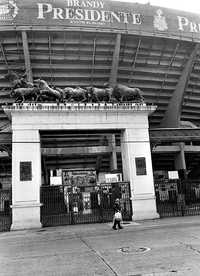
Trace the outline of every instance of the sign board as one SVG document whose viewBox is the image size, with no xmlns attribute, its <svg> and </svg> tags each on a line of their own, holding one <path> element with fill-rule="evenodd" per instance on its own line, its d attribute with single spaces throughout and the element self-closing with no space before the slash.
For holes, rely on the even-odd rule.
<svg viewBox="0 0 200 276">
<path fill-rule="evenodd" d="M 92 186 L 96 185 L 96 171 L 94 170 L 64 170 L 62 171 L 63 185 L 78 187 L 81 187 Z"/>
<path fill-rule="evenodd" d="M 168 178 L 171 179 L 179 179 L 178 171 L 168 171 Z"/>
<path fill-rule="evenodd" d="M 114 173 L 110 174 L 105 174 L 105 182 L 107 183 L 118 182 L 122 181 L 122 174 L 120 173 Z"/>
<path fill-rule="evenodd" d="M 62 177 L 60 176 L 50 176 L 50 185 L 62 185 Z"/>
<path fill-rule="evenodd" d="M 106 29 L 110 31 L 114 29 L 125 32 L 131 32 L 140 34 L 153 35 L 157 34 L 168 37 L 180 38 L 183 40 L 200 40 L 200 15 L 181 11 L 153 6 L 146 4 L 141 4 L 135 3 L 104 0 L 48 0 L 42 1 L 34 0 L 30 1 L 18 0 L 0 0 L 0 27 L 11 26 L 15 28 L 22 25 L 24 29 L 27 26 L 44 28 L 53 27 L 78 27 Z"/>
</svg>

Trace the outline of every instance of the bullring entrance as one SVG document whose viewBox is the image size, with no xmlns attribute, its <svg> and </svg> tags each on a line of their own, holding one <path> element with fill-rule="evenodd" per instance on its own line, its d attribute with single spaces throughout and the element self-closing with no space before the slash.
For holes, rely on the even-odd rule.
<svg viewBox="0 0 200 276">
<path fill-rule="evenodd" d="M 13 214 L 13 220 L 12 229 L 41 227 L 41 220 L 44 225 L 44 219 L 50 211 L 48 203 L 48 196 L 44 196 L 44 189 L 48 185 L 49 201 L 51 196 L 51 189 L 55 190 L 53 195 L 57 194 L 57 202 L 62 196 L 62 201 L 65 206 L 65 214 L 69 214 L 71 221 L 69 223 L 84 222 L 84 218 L 88 218 L 88 222 L 92 220 L 111 220 L 111 211 L 112 195 L 109 200 L 109 193 L 114 193 L 118 190 L 124 198 L 124 204 L 128 220 L 131 216 L 133 220 L 158 217 L 156 209 L 148 129 L 148 115 L 155 110 L 155 106 L 146 106 L 146 104 L 126 103 L 86 103 L 50 104 L 39 103 L 35 104 L 21 103 L 3 109 L 12 118 L 13 140 L 12 162 Z M 67 182 L 67 178 L 74 173 L 76 169 L 88 171 L 93 175 L 98 185 L 87 185 L 80 187 Z M 113 171 L 121 175 L 120 183 L 105 184 L 100 178 Z M 107 212 L 103 213 L 97 206 L 102 206 L 103 203 L 106 207 Z M 79 143 L 79 150 L 76 143 L 67 147 L 72 139 Z M 63 180 L 65 175 L 66 185 L 55 181 Z M 83 145 L 86 141 L 90 141 L 87 145 L 87 149 Z M 61 205 L 53 208 L 54 213 Z M 59 179 L 59 170 L 63 172 Z M 39 216 L 42 207 L 42 217 Z M 92 212 L 97 215 L 91 216 Z M 98 141 L 98 146 L 94 144 Z M 130 182 L 130 192 L 128 187 Z"/>
</svg>

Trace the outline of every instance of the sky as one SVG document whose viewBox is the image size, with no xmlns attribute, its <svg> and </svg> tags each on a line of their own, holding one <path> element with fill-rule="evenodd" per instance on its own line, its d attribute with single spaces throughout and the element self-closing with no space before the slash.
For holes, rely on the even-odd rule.
<svg viewBox="0 0 200 276">
<path fill-rule="evenodd" d="M 149 3 L 152 5 L 169 8 L 186 11 L 188 12 L 197 13 L 200 15 L 200 0 L 112 0 L 115 1 L 126 2 L 139 3 L 144 4 Z"/>
</svg>

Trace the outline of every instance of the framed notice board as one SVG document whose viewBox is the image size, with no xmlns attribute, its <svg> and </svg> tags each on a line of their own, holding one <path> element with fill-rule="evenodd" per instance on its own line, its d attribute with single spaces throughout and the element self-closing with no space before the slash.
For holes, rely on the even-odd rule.
<svg viewBox="0 0 200 276">
<path fill-rule="evenodd" d="M 145 157 L 137 157 L 136 159 L 135 157 L 136 171 L 136 175 L 145 175 L 147 174 L 146 167 L 146 161 Z"/>
<path fill-rule="evenodd" d="M 32 179 L 32 163 L 31 161 L 27 161 L 25 162 L 20 162 L 20 181 L 31 181 Z"/>
</svg>

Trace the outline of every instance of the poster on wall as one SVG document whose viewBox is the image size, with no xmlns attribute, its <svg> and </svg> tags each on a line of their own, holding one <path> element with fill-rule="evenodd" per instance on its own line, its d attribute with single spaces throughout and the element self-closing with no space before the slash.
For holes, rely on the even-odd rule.
<svg viewBox="0 0 200 276">
<path fill-rule="evenodd" d="M 92 170 L 62 170 L 62 173 L 63 185 L 70 186 L 78 187 L 95 186 L 96 184 L 96 171 L 91 169 Z"/>
</svg>

